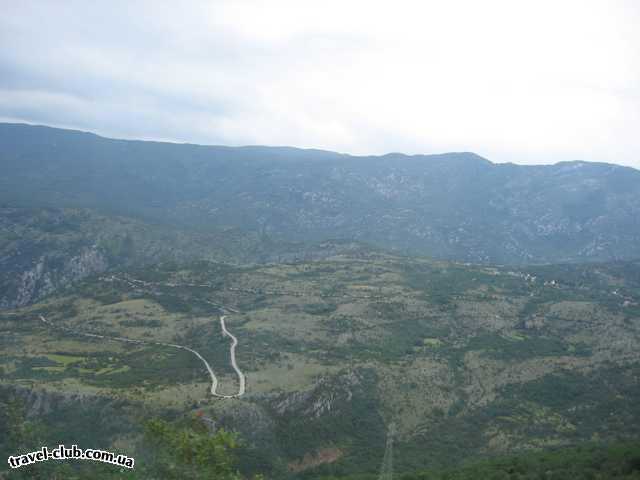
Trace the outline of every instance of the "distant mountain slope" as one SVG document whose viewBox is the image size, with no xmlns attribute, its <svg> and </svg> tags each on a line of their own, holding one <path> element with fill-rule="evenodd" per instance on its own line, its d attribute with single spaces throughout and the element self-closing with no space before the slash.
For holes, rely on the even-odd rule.
<svg viewBox="0 0 640 480">
<path fill-rule="evenodd" d="M 133 215 L 174 225 L 208 229 L 228 226 L 264 233 L 277 240 L 316 241 L 331 238 L 362 240 L 395 250 L 473 262 L 534 263 L 615 259 L 640 257 L 640 172 L 634 169 L 601 163 L 567 162 L 549 166 L 496 165 L 472 153 L 417 156 L 394 155 L 357 157 L 322 151 L 264 147 L 215 147 L 106 139 L 89 133 L 23 125 L 0 124 L 0 201 L 12 205 L 97 208 L 104 212 Z"/>
<path fill-rule="evenodd" d="M 147 265 L 163 261 L 180 262 L 204 260 L 232 263 L 253 263 L 317 259 L 344 252 L 357 253 L 360 249 L 369 250 L 369 247 L 352 242 L 324 242 L 320 244 L 306 245 L 280 242 L 276 245 L 266 237 L 233 229 L 203 233 L 184 231 L 168 226 L 147 223 L 129 218 L 103 215 L 87 209 L 21 208 L 0 207 L 0 310 L 26 305 L 87 276 L 116 268 Z"/>
</svg>

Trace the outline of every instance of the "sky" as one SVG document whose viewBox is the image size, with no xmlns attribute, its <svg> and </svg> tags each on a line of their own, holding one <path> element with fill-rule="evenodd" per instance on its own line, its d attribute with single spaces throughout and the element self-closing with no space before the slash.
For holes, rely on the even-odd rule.
<svg viewBox="0 0 640 480">
<path fill-rule="evenodd" d="M 333 150 L 353 154 L 475 152 L 495 162 L 536 164 L 572 160 L 602 161 L 640 167 L 640 0 L 448 0 L 432 1 L 288 0 L 74 1 L 0 0 L 0 121 L 23 122 L 92 131 L 106 136 L 223 145 L 282 145 Z"/>
</svg>

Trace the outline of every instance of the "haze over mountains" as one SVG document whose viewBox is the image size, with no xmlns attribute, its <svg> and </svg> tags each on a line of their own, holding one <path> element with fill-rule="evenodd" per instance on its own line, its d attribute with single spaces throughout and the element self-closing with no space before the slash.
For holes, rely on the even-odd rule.
<svg viewBox="0 0 640 480">
<path fill-rule="evenodd" d="M 399 154 L 365 157 L 283 147 L 222 147 L 114 140 L 79 131 L 0 123 L 0 345 L 0 432 L 22 422 L 42 422 L 43 443 L 76 443 L 134 452 L 142 465 L 141 478 L 165 478 L 156 451 L 143 441 L 148 418 L 206 419 L 205 438 L 223 428 L 241 435 L 238 465 L 244 477 L 299 480 L 373 480 L 384 457 L 391 424 L 397 428 L 395 469 L 406 472 L 449 466 L 483 456 L 594 441 L 638 440 L 640 379 L 640 172 L 629 167 L 575 161 L 546 166 L 497 165 L 472 153 L 410 156 Z M 212 369 L 225 396 L 239 392 L 221 316 L 237 342 L 237 364 L 247 379 L 246 395 L 222 400 L 210 394 Z M 0 452 L 15 453 L 16 435 L 0 441 Z M 4 415 L 16 401 L 28 412 L 25 417 Z"/>
<path fill-rule="evenodd" d="M 542 166 L 495 164 L 474 154 L 351 156 L 332 152 L 281 147 L 222 147 L 106 139 L 89 133 L 17 124 L 0 124 L 0 202 L 12 206 L 97 208 L 101 213 L 135 216 L 144 221 L 206 232 L 235 228 L 277 241 L 317 242 L 329 239 L 361 240 L 394 251 L 461 261 L 520 264 L 628 259 L 640 256 L 640 172 L 635 169 L 602 163 L 568 162 Z"/>
<path fill-rule="evenodd" d="M 0 39 L 0 460 L 0 479 L 186 480 L 640 480 L 640 135 L 640 1 L 634 0 L 391 2 L 202 0 L 101 2 L 26 0 L 2 3 Z M 71 451 L 75 457 L 46 462 L 44 449 Z"/>
</svg>

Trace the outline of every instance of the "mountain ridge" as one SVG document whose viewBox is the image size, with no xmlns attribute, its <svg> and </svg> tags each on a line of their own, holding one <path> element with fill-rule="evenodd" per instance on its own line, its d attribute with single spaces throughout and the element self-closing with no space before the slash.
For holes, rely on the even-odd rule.
<svg viewBox="0 0 640 480">
<path fill-rule="evenodd" d="M 480 161 L 494 165 L 511 165 L 521 167 L 557 166 L 564 164 L 581 164 L 619 167 L 637 171 L 640 170 L 631 166 L 608 162 L 592 161 L 579 159 L 569 160 L 560 160 L 554 163 L 538 164 L 522 164 L 510 161 L 506 162 L 495 162 L 473 151 L 455 151 L 431 153 L 419 153 L 411 154 L 395 151 L 378 154 L 354 154 L 313 147 L 301 147 L 282 145 L 250 144 L 242 145 L 231 145 L 200 143 L 196 143 L 188 141 L 178 141 L 123 138 L 100 134 L 90 130 L 83 130 L 74 128 L 58 127 L 42 124 L 34 124 L 19 122 L 0 122 L 0 129 L 8 127 L 12 128 L 33 127 L 31 128 L 69 132 L 96 137 L 100 139 L 118 142 L 130 142 L 165 145 L 242 150 L 267 149 L 278 151 L 308 152 L 334 155 L 344 158 L 430 158 L 445 156 L 460 156 L 475 157 Z"/>
<path fill-rule="evenodd" d="M 320 242 L 328 238 L 363 241 L 395 252 L 468 262 L 524 264 L 616 260 L 640 256 L 640 171 L 619 165 L 578 161 L 534 166 L 495 164 L 471 152 L 410 156 L 353 156 L 318 150 L 301 150 L 290 147 L 223 147 L 105 139 L 99 136 L 46 127 L 0 124 L 0 159 L 5 173 L 0 179 L 0 203 L 8 206 L 83 208 L 201 231 L 223 228 L 237 228 L 286 242 Z"/>
</svg>

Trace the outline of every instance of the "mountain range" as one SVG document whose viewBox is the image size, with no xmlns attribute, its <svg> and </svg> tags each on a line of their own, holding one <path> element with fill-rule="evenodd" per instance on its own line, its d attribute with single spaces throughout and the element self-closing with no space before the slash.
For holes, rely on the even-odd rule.
<svg viewBox="0 0 640 480">
<path fill-rule="evenodd" d="M 223 147 L 107 139 L 90 133 L 18 124 L 0 124 L 0 203 L 11 206 L 92 208 L 104 214 L 132 216 L 143 221 L 202 232 L 231 228 L 252 232 L 279 242 L 317 242 L 329 239 L 364 241 L 392 251 L 474 263 L 529 264 L 629 259 L 640 257 L 640 172 L 632 168 L 603 163 L 571 162 L 532 166 L 493 163 L 473 153 L 451 153 L 436 155 L 413 155 L 353 156 L 324 151 L 277 147 Z"/>
<path fill-rule="evenodd" d="M 569 478 L 602 478 L 622 464 L 618 478 L 633 478 L 640 470 L 638 438 L 640 381 L 640 171 L 616 165 L 576 161 L 534 166 L 495 164 L 475 154 L 353 156 L 331 152 L 280 147 L 224 147 L 108 139 L 89 133 L 28 125 L 0 124 L 0 432 L 0 453 L 6 456 L 47 444 L 80 444 L 135 455 L 138 470 L 130 478 L 198 478 L 188 447 L 177 457 L 147 443 L 149 423 L 174 438 L 219 442 L 231 430 L 241 478 L 308 480 L 371 480 L 392 467 L 405 478 Z M 121 478 L 115 470 L 98 471 L 86 465 L 23 472 L 36 478 Z M 521 456 L 460 466 L 461 462 L 514 453 Z"/>
</svg>

